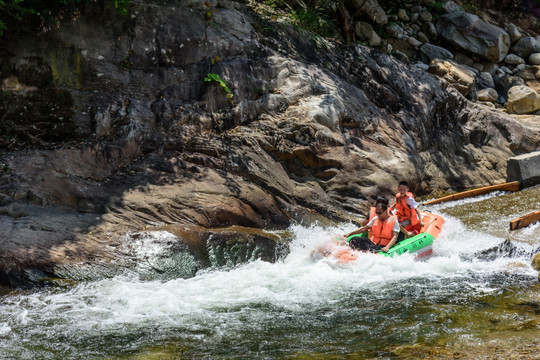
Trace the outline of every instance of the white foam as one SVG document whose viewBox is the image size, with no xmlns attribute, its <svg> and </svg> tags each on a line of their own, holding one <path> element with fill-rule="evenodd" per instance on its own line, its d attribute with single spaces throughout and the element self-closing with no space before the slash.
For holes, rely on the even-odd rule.
<svg viewBox="0 0 540 360">
<path fill-rule="evenodd" d="M 7 296 L 0 305 L 0 335 L 12 332 L 14 328 L 30 337 L 50 327 L 58 334 L 109 332 L 128 333 L 135 328 L 145 328 L 149 326 L 187 328 L 191 333 L 201 330 L 212 331 L 215 336 L 242 324 L 246 318 L 270 316 L 265 309 L 270 308 L 297 312 L 347 301 L 350 295 L 371 292 L 382 294 L 393 291 L 403 284 L 412 284 L 420 280 L 448 282 L 453 288 L 439 291 L 456 292 L 462 286 L 486 292 L 493 291 L 494 287 L 472 278 L 471 274 L 479 276 L 510 271 L 535 277 L 534 271 L 528 266 L 509 268 L 508 263 L 519 261 L 526 263 L 528 259 L 499 258 L 493 261 L 464 260 L 462 255 L 495 246 L 504 240 L 483 233 L 467 230 L 459 220 L 446 215 L 443 230 L 433 246 L 435 255 L 425 261 L 415 261 L 412 255 L 408 254 L 393 258 L 370 254 L 360 254 L 356 261 L 344 264 L 331 257 L 312 258 L 312 250 L 326 241 L 355 228 L 351 223 L 332 228 L 319 226 L 294 226 L 290 229 L 295 235 L 290 254 L 278 263 L 255 261 L 228 269 L 213 269 L 202 271 L 194 278 L 166 281 L 141 281 L 135 277 L 120 277 L 79 285 L 67 291 L 43 291 L 28 295 Z"/>
</svg>

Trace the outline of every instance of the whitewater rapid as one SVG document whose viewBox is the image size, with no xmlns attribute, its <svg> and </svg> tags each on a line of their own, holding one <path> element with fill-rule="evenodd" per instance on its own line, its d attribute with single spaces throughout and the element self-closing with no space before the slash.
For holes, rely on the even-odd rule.
<svg viewBox="0 0 540 360">
<path fill-rule="evenodd" d="M 344 224 L 337 227 L 309 226 L 296 225 L 290 228 L 294 236 L 289 255 L 275 263 L 255 261 L 230 268 L 220 268 L 201 270 L 194 278 L 165 281 L 141 281 L 134 273 L 99 281 L 78 284 L 74 287 L 49 289 L 9 295 L 0 299 L 0 358 L 41 358 L 53 358 L 62 351 L 75 357 L 103 356 L 129 347 L 133 340 L 140 346 L 148 346 L 156 342 L 167 342 L 172 338 L 192 344 L 230 342 L 238 341 L 237 333 L 261 333 L 274 326 L 273 321 L 288 321 L 281 318 L 281 314 L 293 314 L 309 323 L 320 321 L 319 316 L 333 317 L 343 309 L 363 317 L 360 303 L 406 297 L 418 302 L 420 288 L 426 298 L 484 296 L 501 290 L 501 283 L 492 279 L 500 273 L 528 279 L 538 275 L 528 266 L 528 258 L 501 257 L 488 261 L 475 258 L 470 254 L 499 245 L 504 239 L 480 231 L 467 229 L 460 220 L 445 214 L 442 205 L 433 212 L 442 211 L 445 222 L 443 230 L 433 246 L 434 255 L 425 261 L 416 261 L 408 254 L 394 258 L 362 253 L 357 261 L 345 264 L 339 263 L 332 257 L 312 256 L 313 250 L 325 242 L 354 229 L 354 224 Z M 532 245 L 519 244 L 527 252 Z M 104 343 L 108 350 L 103 350 L 99 345 Z"/>
</svg>

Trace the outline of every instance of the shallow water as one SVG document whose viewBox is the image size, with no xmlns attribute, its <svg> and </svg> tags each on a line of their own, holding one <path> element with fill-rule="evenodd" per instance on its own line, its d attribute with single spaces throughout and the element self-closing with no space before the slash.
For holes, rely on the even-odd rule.
<svg viewBox="0 0 540 360">
<path fill-rule="evenodd" d="M 540 226 L 536 226 L 510 233 L 507 229 L 509 220 L 540 207 L 540 195 L 537 189 L 529 193 L 510 194 L 501 193 L 434 206 L 428 209 L 445 217 L 444 228 L 434 246 L 434 256 L 426 261 L 416 261 L 408 254 L 394 259 L 363 253 L 355 263 L 339 264 L 334 259 L 311 257 L 312 249 L 336 235 L 354 229 L 350 223 L 334 228 L 296 226 L 291 228 L 295 235 L 290 254 L 280 262 L 274 264 L 257 261 L 232 268 L 206 270 L 189 279 L 177 279 L 165 282 L 141 281 L 134 275 L 81 284 L 67 289 L 52 289 L 0 296 L 0 359 L 11 359 L 327 359 L 452 357 L 461 354 L 466 358 L 494 358 L 522 352 L 526 358 L 539 357 L 540 293 L 536 272 L 529 265 L 530 253 L 540 245 Z M 485 260 L 473 253 L 502 244 L 505 238 L 512 238 L 521 254 Z"/>
</svg>

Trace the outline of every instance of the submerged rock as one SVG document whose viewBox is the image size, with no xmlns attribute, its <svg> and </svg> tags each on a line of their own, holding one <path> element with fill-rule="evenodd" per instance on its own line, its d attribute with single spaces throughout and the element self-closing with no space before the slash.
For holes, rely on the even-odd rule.
<svg viewBox="0 0 540 360">
<path fill-rule="evenodd" d="M 534 254 L 531 260 L 531 266 L 532 266 L 534 270 L 538 271 L 538 279 L 540 282 L 540 252 L 535 254 Z"/>
</svg>

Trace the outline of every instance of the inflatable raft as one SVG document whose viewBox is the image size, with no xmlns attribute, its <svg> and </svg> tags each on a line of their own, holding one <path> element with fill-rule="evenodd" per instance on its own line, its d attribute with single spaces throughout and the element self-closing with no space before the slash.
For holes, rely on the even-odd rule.
<svg viewBox="0 0 540 360">
<path fill-rule="evenodd" d="M 395 245 L 386 252 L 381 251 L 376 254 L 392 257 L 398 256 L 404 253 L 411 253 L 415 255 L 415 259 L 423 258 L 432 254 L 432 245 L 434 241 L 438 236 L 442 228 L 444 220 L 440 215 L 421 211 L 424 226 L 421 233 L 404 240 Z M 360 252 L 351 248 L 338 251 L 335 255 L 338 259 L 339 262 L 348 262 L 356 260 Z M 350 236 L 347 240 L 348 241 L 355 237 L 364 235 L 362 234 Z"/>
</svg>

